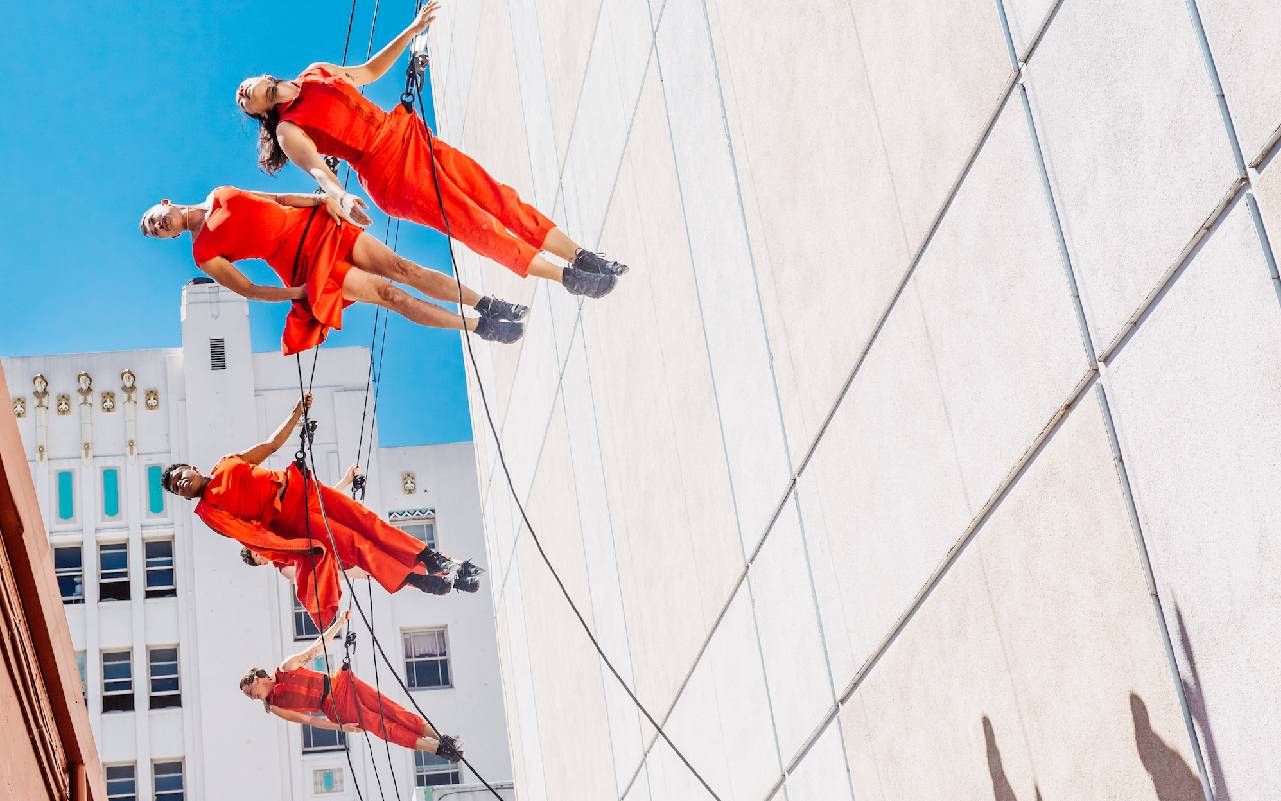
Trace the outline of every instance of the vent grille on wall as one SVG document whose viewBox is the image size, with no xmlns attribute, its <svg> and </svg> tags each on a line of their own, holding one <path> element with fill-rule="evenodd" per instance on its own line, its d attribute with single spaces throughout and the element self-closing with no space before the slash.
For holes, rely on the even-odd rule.
<svg viewBox="0 0 1281 801">
<path fill-rule="evenodd" d="M 225 342 L 224 338 L 210 338 L 210 361 L 212 370 L 226 370 L 226 359 Z"/>
</svg>

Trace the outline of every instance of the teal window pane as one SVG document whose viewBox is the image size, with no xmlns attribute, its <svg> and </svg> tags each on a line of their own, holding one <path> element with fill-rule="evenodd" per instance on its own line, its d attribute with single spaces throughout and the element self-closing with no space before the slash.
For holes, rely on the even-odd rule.
<svg viewBox="0 0 1281 801">
<path fill-rule="evenodd" d="M 72 471 L 59 471 L 56 478 L 57 484 L 57 497 L 58 518 L 62 521 L 73 521 L 75 515 L 74 492 L 74 475 Z"/>
<path fill-rule="evenodd" d="M 102 471 L 102 484 L 103 514 L 104 518 L 111 519 L 117 518 L 120 514 L 119 473 L 118 468 L 107 468 Z"/>
<path fill-rule="evenodd" d="M 149 465 L 147 469 L 148 503 L 148 510 L 150 514 L 157 515 L 164 513 L 164 493 L 161 483 L 162 467 L 158 465 Z"/>
</svg>

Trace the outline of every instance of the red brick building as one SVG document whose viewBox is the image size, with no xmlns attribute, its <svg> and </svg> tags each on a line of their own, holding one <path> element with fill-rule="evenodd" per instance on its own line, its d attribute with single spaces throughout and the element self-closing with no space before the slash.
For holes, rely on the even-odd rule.
<svg viewBox="0 0 1281 801">
<path fill-rule="evenodd" d="M 0 730 L 5 736 L 0 748 L 0 799 L 19 801 L 106 801 L 103 773 L 82 695 L 69 631 L 55 578 L 50 550 L 4 376 L 0 370 Z"/>
</svg>

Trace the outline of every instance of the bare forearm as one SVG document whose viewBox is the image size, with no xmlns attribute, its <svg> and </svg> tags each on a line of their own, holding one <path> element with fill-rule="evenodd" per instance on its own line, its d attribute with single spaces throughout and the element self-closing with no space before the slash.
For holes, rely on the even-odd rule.
<svg viewBox="0 0 1281 801">
<path fill-rule="evenodd" d="M 301 415 L 302 411 L 299 406 L 295 406 L 294 410 L 290 415 L 277 429 L 273 434 L 270 440 L 271 444 L 277 449 L 285 443 L 294 430 Z"/>
<path fill-rule="evenodd" d="M 368 74 L 368 81 L 372 83 L 382 77 L 395 63 L 416 34 L 412 26 L 403 31 L 363 65 Z"/>
<path fill-rule="evenodd" d="M 259 197 L 271 200 L 280 205 L 297 208 L 308 208 L 320 205 L 323 201 L 322 197 L 313 193 L 278 193 L 254 192 L 253 194 Z"/>
<path fill-rule="evenodd" d="M 260 301 L 275 302 L 291 301 L 295 299 L 295 293 L 292 288 L 267 286 L 252 284 L 241 293 L 248 299 Z"/>
</svg>

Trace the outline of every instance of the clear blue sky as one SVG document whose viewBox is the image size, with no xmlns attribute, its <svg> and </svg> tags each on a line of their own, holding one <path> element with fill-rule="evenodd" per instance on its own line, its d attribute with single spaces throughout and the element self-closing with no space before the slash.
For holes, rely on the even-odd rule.
<svg viewBox="0 0 1281 801">
<path fill-rule="evenodd" d="M 179 299 L 182 286 L 198 273 L 190 259 L 189 239 L 166 243 L 142 238 L 136 227 L 141 211 L 161 198 L 198 203 L 212 187 L 225 184 L 276 191 L 310 191 L 315 185 L 293 165 L 273 178 L 256 170 L 255 129 L 234 104 L 234 89 L 244 77 L 265 72 L 292 77 L 312 61 L 340 61 L 350 0 L 127 3 L 58 0 L 9 4 L 6 10 L 6 79 L 0 82 L 0 106 L 7 110 L 0 137 L 5 190 L 0 195 L 5 234 L 0 297 L 0 356 L 173 347 L 180 345 Z M 418 328 L 394 316 L 388 339 L 379 420 L 382 445 L 424 444 L 471 439 L 458 333 Z M 450 271 L 442 235 L 402 222 L 399 250 L 423 265 Z M 277 351 L 287 304 L 250 303 L 255 351 Z M 373 310 L 359 305 L 348 309 L 343 330 L 332 332 L 327 345 L 369 345 Z M 375 51 L 411 21 L 414 0 L 382 1 L 374 42 Z M 375 0 L 358 0 L 349 60 L 364 60 Z M 399 65 L 368 92 L 384 109 L 393 106 L 404 83 Z M 240 264 L 257 283 L 279 283 L 265 263 Z M 382 235 L 384 219 L 377 213 L 370 232 Z"/>
</svg>

